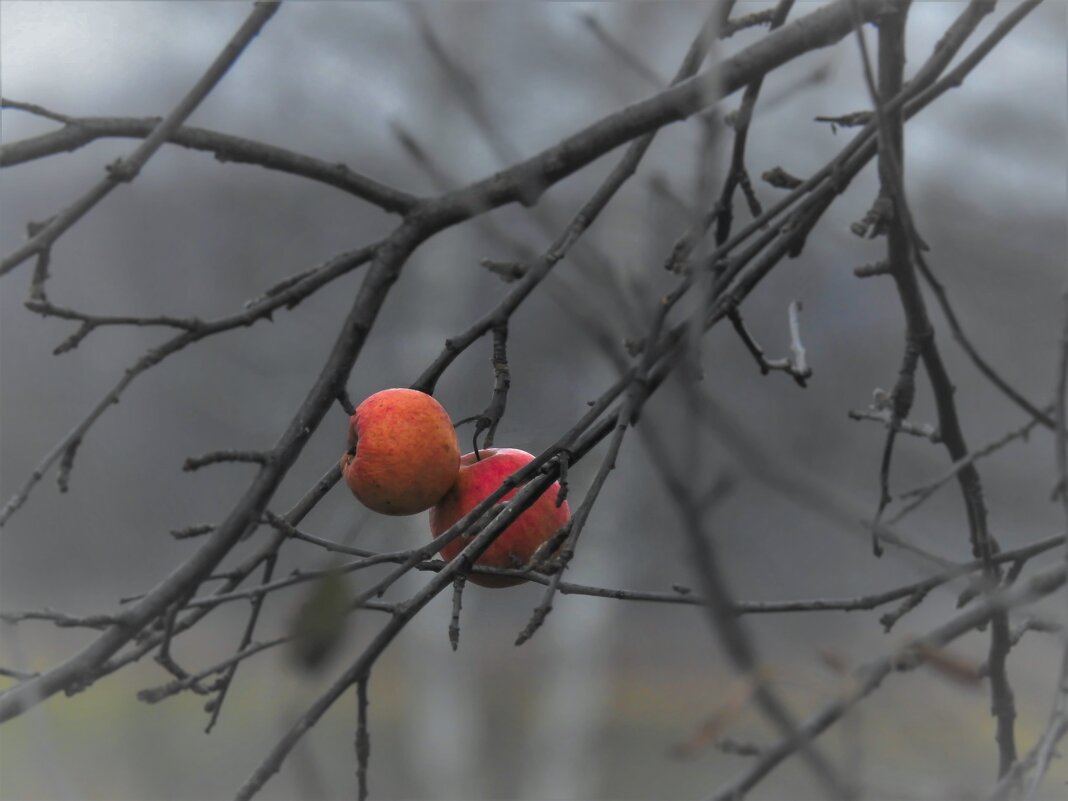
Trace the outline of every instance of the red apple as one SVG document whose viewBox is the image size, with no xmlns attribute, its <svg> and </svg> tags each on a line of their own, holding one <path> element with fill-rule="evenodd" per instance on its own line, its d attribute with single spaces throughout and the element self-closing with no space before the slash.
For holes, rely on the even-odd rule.
<svg viewBox="0 0 1068 801">
<path fill-rule="evenodd" d="M 439 536 L 501 486 L 504 480 L 535 457 L 519 449 L 502 448 L 479 450 L 477 459 L 475 452 L 461 456 L 459 475 L 453 487 L 430 511 L 430 526 L 433 537 Z M 533 504 L 524 511 L 505 529 L 475 563 L 480 566 L 513 569 L 525 566 L 540 545 L 552 537 L 571 518 L 567 501 L 557 506 L 557 497 L 560 490 L 559 482 L 554 482 Z M 474 583 L 489 587 L 505 587 L 522 583 L 522 579 L 471 574 L 467 578 Z M 442 557 L 450 561 L 470 542 L 470 538 L 460 535 L 441 550 Z M 510 500 L 518 492 L 518 487 L 504 496 L 502 501 Z"/>
<path fill-rule="evenodd" d="M 383 390 L 369 397 L 359 405 L 350 419 L 348 431 L 348 449 L 341 459 L 343 475 L 353 494 L 369 509 L 388 515 L 409 515 L 424 511 L 439 501 L 456 481 L 459 468 L 459 448 L 455 430 L 445 409 L 430 395 L 414 390 L 400 388 Z"/>
</svg>

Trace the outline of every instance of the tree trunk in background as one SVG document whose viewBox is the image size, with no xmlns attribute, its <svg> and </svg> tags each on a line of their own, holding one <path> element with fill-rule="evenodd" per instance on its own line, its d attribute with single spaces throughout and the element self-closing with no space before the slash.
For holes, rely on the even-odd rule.
<svg viewBox="0 0 1068 801">
<path fill-rule="evenodd" d="M 557 596 L 552 613 L 536 636 L 551 653 L 547 669 L 540 673 L 541 684 L 532 688 L 536 694 L 527 747 L 526 769 L 521 779 L 519 797 L 530 799 L 583 799 L 597 797 L 605 761 L 595 758 L 594 751 L 610 714 L 611 670 L 608 664 L 618 605 L 592 599 Z M 606 586 L 621 586 L 626 578 L 618 559 L 610 558 L 588 568 L 589 581 Z"/>
</svg>

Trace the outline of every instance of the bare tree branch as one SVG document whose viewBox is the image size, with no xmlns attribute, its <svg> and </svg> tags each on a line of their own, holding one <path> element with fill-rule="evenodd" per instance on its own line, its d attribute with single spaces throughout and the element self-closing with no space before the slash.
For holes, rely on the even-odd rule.
<svg viewBox="0 0 1068 801">
<path fill-rule="evenodd" d="M 418 201 L 417 197 L 388 186 L 353 170 L 343 163 L 331 163 L 300 153 L 253 140 L 201 128 L 180 126 L 171 133 L 166 142 L 185 148 L 210 153 L 220 162 L 252 165 L 326 184 L 373 204 L 388 212 L 399 214 L 407 213 Z M 158 119 L 99 117 L 71 117 L 50 112 L 37 106 L 4 98 L 1 107 L 22 110 L 65 123 L 62 129 L 35 137 L 6 144 L 0 147 L 0 167 L 10 167 L 65 152 L 72 152 L 100 139 L 111 138 L 146 138 L 159 123 Z"/>
<path fill-rule="evenodd" d="M 261 452 L 219 450 L 187 461 L 188 470 L 227 460 L 257 464 L 254 480 L 220 522 L 173 532 L 177 538 L 199 537 L 196 550 L 155 588 L 126 600 L 118 613 L 78 617 L 47 611 L 6 614 L 4 621 L 36 620 L 101 631 L 87 647 L 41 674 L 0 670 L 17 684 L 0 694 L 0 722 L 60 691 L 73 693 L 151 653 L 171 679 L 140 694 L 152 702 L 186 690 L 209 695 L 210 730 L 242 661 L 292 638 L 253 641 L 269 596 L 311 580 L 386 564 L 388 568 L 341 606 L 341 616 L 372 609 L 388 615 L 369 643 L 296 720 L 237 793 L 250 799 L 280 767 L 289 752 L 335 702 L 355 687 L 355 777 L 359 798 L 367 798 L 370 745 L 368 714 L 370 673 L 398 633 L 441 592 L 454 590 L 449 639 L 457 647 L 464 576 L 481 573 L 525 579 L 547 588 L 519 641 L 530 637 L 547 617 L 556 593 L 702 607 L 752 699 L 781 735 L 773 745 L 737 744 L 713 725 L 691 743 L 746 754 L 753 761 L 717 798 L 740 798 L 790 754 L 801 753 L 831 797 L 853 797 L 858 779 L 844 779 L 811 742 L 878 687 L 889 673 L 925 664 L 948 678 L 974 685 L 989 677 L 997 730 L 1000 789 L 1029 776 L 1034 793 L 1065 728 L 1067 689 L 1059 686 L 1047 732 L 1021 760 L 1016 761 L 1012 691 L 1004 668 L 1008 653 L 1027 629 L 1058 630 L 1060 623 L 1031 615 L 1010 631 L 1008 612 L 1054 592 L 1065 580 L 1068 563 L 1023 581 L 1024 566 L 1065 543 L 1062 535 L 1001 552 L 988 528 L 976 460 L 1040 424 L 1056 429 L 1061 498 L 1068 509 L 1063 405 L 1068 346 L 1067 322 L 1055 414 L 1036 408 L 981 358 L 960 328 L 947 294 L 931 273 L 904 188 L 904 120 L 959 83 L 1039 1 L 1021 3 L 949 73 L 947 68 L 994 3 L 971 0 L 909 83 L 904 82 L 904 22 L 909 0 L 837 0 L 785 25 L 793 0 L 781 0 L 773 11 L 726 22 L 727 31 L 768 22 L 771 33 L 720 64 L 699 73 L 711 37 L 733 9 L 732 1 L 715 7 L 687 54 L 672 87 L 602 119 L 525 160 L 490 112 L 477 75 L 445 47 L 421 10 L 413 10 L 422 38 L 453 94 L 503 166 L 495 175 L 470 183 L 459 180 L 399 125 L 398 136 L 441 193 L 419 198 L 301 154 L 180 124 L 212 86 L 192 91 L 162 122 L 142 119 L 73 118 L 35 105 L 4 100 L 3 105 L 57 122 L 60 130 L 2 147 L 0 165 L 23 163 L 109 136 L 144 138 L 131 160 L 113 165 L 99 197 L 86 196 L 55 218 L 31 226 L 29 243 L 4 260 L 0 275 L 35 255 L 28 309 L 77 324 L 59 350 L 73 348 L 100 326 L 158 326 L 178 329 L 176 335 L 132 365 L 102 401 L 57 445 L 0 514 L 0 524 L 19 508 L 50 466 L 65 490 L 76 452 L 92 425 L 137 376 L 199 339 L 266 319 L 278 308 L 292 308 L 342 274 L 370 261 L 362 284 L 318 377 L 275 446 Z M 880 471 L 880 505 L 871 529 L 905 556 L 917 554 L 928 563 L 921 579 L 883 592 L 771 601 L 733 599 L 705 515 L 733 482 L 731 471 L 704 475 L 695 456 L 684 475 L 660 441 L 652 442 L 653 459 L 681 517 L 700 583 L 696 594 L 677 584 L 667 593 L 564 582 L 563 574 L 626 436 L 652 394 L 672 375 L 699 376 L 702 335 L 726 318 L 733 321 L 762 370 L 784 370 L 802 385 L 809 376 L 796 302 L 789 308 L 790 358 L 769 360 L 741 323 L 740 306 L 772 270 L 799 253 L 830 204 L 877 153 L 881 191 L 863 225 L 865 234 L 888 236 L 887 259 L 857 274 L 892 276 L 906 319 L 906 344 L 895 387 L 883 404 L 858 414 L 883 421 L 889 428 Z M 491 270 L 515 282 L 495 306 L 450 341 L 413 385 L 430 392 L 461 352 L 492 331 L 495 392 L 474 431 L 492 445 L 511 383 L 506 338 L 525 336 L 512 315 L 536 289 L 553 298 L 603 351 L 618 375 L 580 419 L 448 531 L 419 548 L 379 553 L 300 530 L 301 521 L 340 478 L 335 464 L 285 516 L 268 511 L 275 492 L 335 402 L 351 415 L 345 383 L 393 283 L 414 251 L 441 231 L 468 221 L 513 253 L 514 261 L 486 260 Z M 403 218 L 385 239 L 278 281 L 239 313 L 208 322 L 196 317 L 98 315 L 53 304 L 46 294 L 54 242 L 117 183 L 131 179 L 164 141 L 330 184 Z M 764 211 L 744 165 L 746 140 L 763 76 L 801 54 L 837 41 L 855 30 L 872 96 L 872 111 L 862 113 L 862 128 L 829 163 L 805 180 L 773 174 L 790 193 Z M 764 672 L 740 615 L 876 609 L 894 603 L 881 620 L 888 630 L 937 590 L 961 578 L 967 586 L 957 602 L 968 610 L 852 674 L 850 689 L 806 722 L 797 722 Z M 675 283 L 647 315 L 633 288 L 616 282 L 611 258 L 589 244 L 587 233 L 633 173 L 659 129 L 698 114 L 702 134 L 696 201 L 668 201 L 685 229 L 663 263 Z M 960 484 L 975 559 L 962 564 L 896 533 L 885 524 L 895 435 L 910 430 L 944 442 L 952 462 L 945 477 L 917 493 L 921 500 L 952 477 Z M 988 381 L 1032 416 L 1027 426 L 976 452 L 968 451 L 949 379 L 934 340 L 917 273 L 930 284 L 955 336 Z M 569 469 L 607 439 L 607 449 L 576 515 L 523 570 L 482 569 L 476 560 L 557 478 L 567 492 Z M 623 157 L 590 199 L 562 226 L 541 208 L 530 215 L 552 243 L 539 255 L 484 214 L 509 203 L 536 205 L 544 191 L 625 143 Z M 172 646 L 210 612 L 233 601 L 251 601 L 251 609 L 229 655 L 194 673 L 178 662 Z M 792 476 L 734 431 L 726 438 L 765 482 L 852 532 L 859 517 L 809 477 Z M 711 170 L 720 118 L 704 111 L 745 86 L 741 108 L 726 120 L 736 130 L 730 169 L 721 188 Z M 319 571 L 300 568 L 280 580 L 273 577 L 281 547 L 301 544 L 352 557 Z M 945 650 L 946 643 L 988 623 L 992 634 L 987 663 L 980 665 Z M 938 414 L 938 428 L 908 421 L 920 364 L 930 379 Z M 686 386 L 691 417 L 687 447 L 716 413 L 699 388 Z M 660 83 L 640 59 L 594 24 L 594 36 L 647 81 Z M 428 576 L 417 592 L 399 600 L 378 600 L 414 569 Z M 880 27 L 878 87 L 861 31 L 870 20 Z M 740 186 L 753 220 L 732 233 L 731 202 Z M 544 280 L 564 257 L 592 265 L 561 277 L 565 291 Z M 602 290 L 620 315 L 607 323 L 583 293 Z M 236 544 L 258 531 L 251 555 L 220 568 Z M 447 563 L 434 556 L 462 535 L 465 547 Z M 704 241 L 717 222 L 715 247 Z"/>
<path fill-rule="evenodd" d="M 180 566 L 140 601 L 122 612 L 118 623 L 81 651 L 35 678 L 12 687 L 0 695 L 0 722 L 15 716 L 78 680 L 82 674 L 90 673 L 118 650 L 138 631 L 180 596 L 203 580 L 250 527 L 256 525 L 277 486 L 340 391 L 377 313 L 407 256 L 415 245 L 415 238 L 410 226 L 402 226 L 376 252 L 375 259 L 322 372 L 287 429 L 273 449 L 271 461 L 260 469 L 252 484 L 225 520 L 211 533 L 196 554 Z"/>
<path fill-rule="evenodd" d="M 51 247 L 59 237 L 121 183 L 131 182 L 154 154 L 201 103 L 235 63 L 246 48 L 279 8 L 279 1 L 257 0 L 251 13 L 201 78 L 189 92 L 126 159 L 121 159 L 107 167 L 107 177 L 72 204 L 55 216 L 26 243 L 0 262 L 0 276 L 5 275 L 29 257 L 38 254 Z"/>
<path fill-rule="evenodd" d="M 1056 424 L 1055 455 L 1058 480 L 1058 492 L 1064 518 L 1068 522 L 1068 286 L 1062 293 L 1062 328 L 1058 362 L 1054 409 L 1054 417 Z M 1034 766 L 1025 797 L 1031 799 L 1035 798 L 1042 784 L 1058 743 L 1068 732 L 1068 638 L 1066 638 L 1048 723 L 1034 750 Z M 1064 567 L 1068 570 L 1068 548 L 1066 546 L 1063 561 Z"/>
<path fill-rule="evenodd" d="M 270 319 L 272 312 L 280 308 L 293 308 L 305 298 L 329 282 L 364 264 L 372 258 L 380 244 L 376 244 L 336 256 L 282 291 L 269 296 L 240 313 L 205 322 L 200 326 L 184 332 L 148 351 L 132 366 L 126 369 L 121 378 L 74 428 L 48 453 L 19 490 L 0 510 L 0 527 L 26 502 L 34 487 L 57 460 L 69 458 L 97 419 L 117 401 L 136 378 L 171 355 L 200 340 L 212 335 L 250 325 L 260 320 Z M 64 473 L 69 474 L 70 464 Z"/>
<path fill-rule="evenodd" d="M 915 650 L 915 643 L 923 643 L 927 651 L 940 648 L 972 630 L 990 621 L 994 614 L 1028 604 L 1055 591 L 1065 583 L 1065 567 L 1059 566 L 1034 577 L 1021 585 L 986 596 L 977 604 L 904 647 L 859 668 L 854 672 L 855 687 L 847 694 L 829 703 L 801 725 L 798 739 L 786 740 L 766 749 L 742 775 L 721 787 L 712 798 L 716 801 L 729 801 L 742 797 L 785 759 L 797 750 L 800 738 L 815 738 L 839 721 L 849 710 L 879 687 L 892 672 L 916 667 L 923 663 L 922 655 Z"/>
</svg>

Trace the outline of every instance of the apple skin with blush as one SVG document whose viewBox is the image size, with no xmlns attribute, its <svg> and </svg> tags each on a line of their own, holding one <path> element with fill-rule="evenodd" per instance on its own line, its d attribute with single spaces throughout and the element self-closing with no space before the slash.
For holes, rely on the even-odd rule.
<svg viewBox="0 0 1068 801">
<path fill-rule="evenodd" d="M 344 478 L 353 494 L 369 509 L 386 515 L 411 515 L 430 509 L 450 490 L 458 476 L 460 456 L 456 433 L 448 414 L 438 401 L 428 394 L 411 389 L 397 388 L 383 390 L 372 395 L 361 403 L 350 418 L 348 430 L 348 449 L 340 461 Z"/>
<path fill-rule="evenodd" d="M 525 451 L 508 448 L 490 448 L 478 451 L 479 459 L 474 452 L 461 456 L 459 473 L 456 483 L 430 512 L 430 529 L 435 539 L 501 486 L 506 478 L 535 458 Z M 567 501 L 557 506 L 557 498 L 561 488 L 559 482 L 554 483 L 505 529 L 475 563 L 480 566 L 514 570 L 526 565 L 539 547 L 553 536 L 571 517 Z M 523 579 L 469 573 L 468 581 L 487 587 L 507 587 L 523 583 Z M 443 559 L 451 560 L 470 542 L 470 538 L 461 535 L 441 549 Z M 519 492 L 517 487 L 502 497 L 502 503 L 511 499 Z"/>
</svg>

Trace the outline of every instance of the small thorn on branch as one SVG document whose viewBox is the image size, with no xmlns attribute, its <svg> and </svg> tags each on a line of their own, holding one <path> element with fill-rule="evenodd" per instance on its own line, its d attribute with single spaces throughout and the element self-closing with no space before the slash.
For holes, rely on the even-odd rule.
<svg viewBox="0 0 1068 801">
<path fill-rule="evenodd" d="M 568 476 L 568 469 L 570 461 L 570 453 L 566 451 L 562 451 L 556 459 L 559 470 L 558 477 L 558 481 L 560 488 L 557 493 L 555 504 L 557 508 L 561 507 L 566 500 L 569 491 Z"/>
<path fill-rule="evenodd" d="M 766 171 L 761 175 L 761 179 L 766 183 L 773 187 L 783 189 L 792 190 L 802 185 L 803 180 L 789 173 L 780 166 L 776 166 L 771 169 Z"/>
<path fill-rule="evenodd" d="M 521 262 L 513 261 L 501 261 L 487 258 L 483 258 L 478 262 L 482 267 L 497 275 L 507 283 L 511 283 L 525 276 L 528 270 L 528 265 Z"/>
<path fill-rule="evenodd" d="M 517 637 L 514 645 L 519 646 L 530 640 L 543 623 L 552 609 L 551 601 L 545 601 L 536 608 L 527 624 Z"/>
<path fill-rule="evenodd" d="M 267 464 L 271 458 L 269 452 L 253 451 L 222 450 L 207 453 L 200 456 L 187 458 L 183 465 L 183 470 L 189 472 L 194 471 L 209 465 L 227 462 L 233 462 Z"/>
<path fill-rule="evenodd" d="M 532 555 L 526 568 L 529 571 L 539 572 L 547 575 L 551 575 L 559 572 L 560 568 L 559 564 L 555 562 L 553 558 L 560 546 L 571 534 L 573 518 L 562 526 L 547 540 L 540 545 Z"/>
<path fill-rule="evenodd" d="M 316 272 L 317 268 L 311 268 L 284 279 L 269 287 L 259 296 L 249 300 L 244 303 L 244 307 L 246 310 L 254 307 L 289 289 L 302 281 L 310 275 Z M 271 317 L 267 315 L 268 321 Z"/>
<path fill-rule="evenodd" d="M 894 219 L 894 204 L 890 197 L 880 194 L 871 207 L 862 219 L 849 225 L 851 232 L 858 237 L 872 239 L 886 233 L 888 225 Z"/>
<path fill-rule="evenodd" d="M 125 183 L 131 182 L 137 177 L 139 170 L 137 165 L 120 158 L 108 164 L 105 168 L 109 178 L 114 181 Z"/>
<path fill-rule="evenodd" d="M 75 457 L 82 440 L 80 437 L 73 440 L 64 450 L 61 460 L 57 469 L 57 484 L 60 492 L 65 493 L 69 490 L 69 481 Z"/>
<path fill-rule="evenodd" d="M 56 218 L 54 215 L 42 221 L 29 221 L 26 226 L 27 238 L 32 239 L 51 224 Z"/>
<path fill-rule="evenodd" d="M 815 117 L 815 121 L 830 124 L 832 133 L 836 133 L 838 127 L 857 127 L 865 125 L 871 120 L 872 114 L 870 111 L 860 111 L 837 116 L 819 116 Z"/>
<path fill-rule="evenodd" d="M 45 284 L 50 276 L 49 269 L 51 253 L 51 249 L 47 246 L 38 254 L 31 282 L 29 297 L 31 301 L 46 303 L 47 299 L 45 288 Z M 35 234 L 31 233 L 30 238 Z"/>
<path fill-rule="evenodd" d="M 880 624 L 884 627 L 884 632 L 888 633 L 901 618 L 914 609 L 927 597 L 927 590 L 922 590 L 911 594 L 893 611 L 883 614 L 879 619 Z"/>
<path fill-rule="evenodd" d="M 856 277 L 861 278 L 865 278 L 890 274 L 891 270 L 889 263 L 885 260 L 867 264 L 854 268 L 853 272 Z"/>
<path fill-rule="evenodd" d="M 646 342 L 645 338 L 639 338 L 637 339 L 628 337 L 623 340 L 623 346 L 626 351 L 632 358 L 638 356 L 644 352 Z"/>
<path fill-rule="evenodd" d="M 574 529 L 575 518 L 571 518 L 547 541 L 539 546 L 524 569 L 528 572 L 538 571 L 551 576 L 542 600 L 534 610 L 527 624 L 517 637 L 515 645 L 520 646 L 532 638 L 541 627 L 552 610 L 553 599 L 559 587 L 562 576 L 574 553 L 575 540 L 582 527 Z"/>
<path fill-rule="evenodd" d="M 201 524 L 173 530 L 169 533 L 173 538 L 178 540 L 199 537 L 207 534 L 214 530 L 215 526 L 210 524 Z"/>
<path fill-rule="evenodd" d="M 964 607 L 980 596 L 984 589 L 983 582 L 976 581 L 963 589 L 959 594 L 956 601 L 956 608 L 960 609 Z"/>
<path fill-rule="evenodd" d="M 53 355 L 61 355 L 75 349 L 96 329 L 96 325 L 88 321 L 83 323 L 75 332 L 56 346 L 53 350 Z"/>
</svg>

